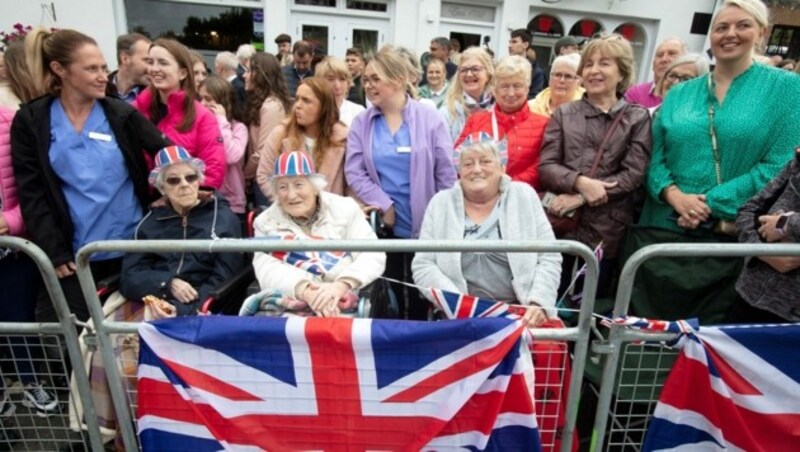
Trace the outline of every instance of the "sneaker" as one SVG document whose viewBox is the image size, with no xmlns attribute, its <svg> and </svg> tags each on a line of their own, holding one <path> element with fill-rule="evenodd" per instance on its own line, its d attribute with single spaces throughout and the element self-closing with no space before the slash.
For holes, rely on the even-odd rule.
<svg viewBox="0 0 800 452">
<path fill-rule="evenodd" d="M 0 399 L 0 417 L 5 417 L 9 416 L 14 413 L 16 407 L 8 397 L 6 392 L 4 390 Z"/>
<path fill-rule="evenodd" d="M 29 383 L 25 388 L 23 394 L 22 404 L 27 407 L 36 409 L 36 414 L 41 417 L 47 417 L 55 412 L 58 406 L 58 401 L 56 397 L 41 386 L 41 384 Z"/>
</svg>

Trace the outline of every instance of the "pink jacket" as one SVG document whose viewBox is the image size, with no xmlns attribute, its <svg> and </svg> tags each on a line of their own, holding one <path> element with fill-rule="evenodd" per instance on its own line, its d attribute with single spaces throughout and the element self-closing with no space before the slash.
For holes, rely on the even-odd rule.
<svg viewBox="0 0 800 452">
<path fill-rule="evenodd" d="M 9 235 L 20 236 L 25 233 L 25 225 L 22 221 L 22 215 L 19 210 L 19 199 L 17 199 L 17 184 L 14 179 L 14 169 L 11 165 L 11 122 L 14 118 L 14 110 L 7 107 L 0 107 L 0 197 L 3 201 L 3 211 L 0 215 L 5 219 L 9 229 Z"/>
<path fill-rule="evenodd" d="M 219 192 L 229 203 L 231 211 L 238 214 L 244 214 L 246 209 L 245 186 L 243 167 L 243 162 L 248 142 L 248 128 L 242 123 L 237 121 L 229 122 L 224 115 L 215 115 L 224 141 L 227 167 L 224 182 Z"/>
<path fill-rule="evenodd" d="M 22 236 L 25 232 L 25 227 L 21 215 L 12 163 L 10 135 L 11 126 L 15 111 L 6 107 L 0 107 L 0 199 L 2 199 L 2 212 L 0 213 L 7 223 L 10 230 L 8 235 L 15 236 Z"/>
<path fill-rule="evenodd" d="M 182 104 L 186 94 L 182 91 L 178 91 L 169 95 L 167 102 L 167 115 L 155 126 L 171 141 L 175 144 L 184 147 L 191 155 L 204 161 L 206 165 L 204 186 L 211 187 L 218 190 L 222 187 L 226 172 L 226 162 L 224 142 L 214 114 L 195 100 L 196 117 L 193 126 L 186 132 L 181 132 L 176 129 L 183 117 Z M 150 119 L 149 107 L 153 96 L 151 88 L 147 88 L 138 95 L 133 104 L 144 116 Z"/>
</svg>

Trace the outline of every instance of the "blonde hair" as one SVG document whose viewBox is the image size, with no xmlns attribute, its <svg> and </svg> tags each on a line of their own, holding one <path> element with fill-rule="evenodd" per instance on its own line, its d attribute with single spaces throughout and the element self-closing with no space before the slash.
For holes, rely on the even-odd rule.
<svg viewBox="0 0 800 452">
<path fill-rule="evenodd" d="M 494 65 L 491 57 L 482 47 L 470 47 L 461 53 L 459 68 L 464 65 L 468 59 L 477 59 L 487 72 L 487 86 L 492 85 L 494 78 Z M 454 118 L 457 116 L 456 106 L 460 105 L 463 111 L 466 107 L 464 97 L 464 91 L 458 73 L 452 79 L 445 100 L 445 105 L 451 117 Z"/>
<path fill-rule="evenodd" d="M 404 91 L 411 93 L 412 97 L 416 97 L 416 87 L 410 83 L 410 77 L 416 70 L 409 60 L 404 57 L 390 45 L 385 45 L 365 64 L 373 69 L 381 80 L 397 83 Z"/>
<path fill-rule="evenodd" d="M 71 64 L 74 52 L 82 46 L 88 44 L 97 46 L 96 40 L 73 29 L 64 29 L 52 32 L 42 27 L 38 27 L 25 36 L 25 51 L 27 67 L 36 91 L 40 93 L 49 92 L 56 95 L 60 89 L 61 82 L 57 75 L 53 72 L 50 66 L 50 62 L 57 62 L 65 68 Z"/>
<path fill-rule="evenodd" d="M 335 77 L 346 81 L 348 85 L 348 89 L 353 86 L 352 76 L 347 67 L 344 61 L 336 57 L 328 56 L 321 61 L 316 65 L 314 75 L 317 77 L 325 78 L 330 74 L 334 75 Z"/>
<path fill-rule="evenodd" d="M 721 11 L 730 7 L 738 7 L 746 13 L 752 16 L 761 29 L 768 28 L 770 24 L 769 15 L 769 10 L 765 4 L 760 0 L 724 0 L 723 4 L 717 12 L 712 20 L 712 29 Z M 763 52 L 767 37 L 762 35 L 761 40 L 756 42 L 753 49 L 754 54 Z"/>
<path fill-rule="evenodd" d="M 595 39 L 589 42 L 583 49 L 581 55 L 581 60 L 578 69 L 578 75 L 582 76 L 583 70 L 587 62 L 588 58 L 597 52 L 606 57 L 614 59 L 622 78 L 617 87 L 617 92 L 624 92 L 632 85 L 635 75 L 635 66 L 632 48 L 629 42 L 620 35 L 616 34 L 612 34 L 607 36 Z"/>
</svg>

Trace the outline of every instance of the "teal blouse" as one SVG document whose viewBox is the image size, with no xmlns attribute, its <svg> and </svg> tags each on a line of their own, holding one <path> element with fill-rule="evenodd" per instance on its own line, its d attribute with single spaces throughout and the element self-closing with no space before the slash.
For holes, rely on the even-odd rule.
<svg viewBox="0 0 800 452">
<path fill-rule="evenodd" d="M 687 194 L 705 194 L 714 219 L 734 220 L 738 209 L 777 175 L 794 154 L 794 149 L 800 145 L 800 78 L 797 74 L 754 63 L 749 69 L 735 78 L 721 105 L 709 89 L 709 75 L 682 83 L 672 88 L 654 118 L 652 156 L 646 180 L 647 197 L 639 225 L 684 231 L 668 218 L 673 211 L 672 207 L 660 198 L 662 190 L 672 184 Z M 709 108 L 712 104 L 714 108 L 714 126 L 717 137 L 722 183 L 718 184 L 710 132 Z"/>
</svg>

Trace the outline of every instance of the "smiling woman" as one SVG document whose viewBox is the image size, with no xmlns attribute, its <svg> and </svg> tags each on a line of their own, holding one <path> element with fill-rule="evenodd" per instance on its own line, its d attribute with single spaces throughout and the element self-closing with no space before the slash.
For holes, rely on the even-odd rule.
<svg viewBox="0 0 800 452">
<path fill-rule="evenodd" d="M 26 48 L 31 78 L 43 93 L 50 93 L 24 105 L 14 118 L 11 134 L 12 155 L 22 215 L 32 240 L 48 254 L 55 268 L 71 310 L 79 320 L 86 320 L 89 315 L 75 272 L 75 254 L 85 244 L 97 240 L 130 239 L 149 199 L 143 150 L 152 155 L 167 144 L 158 130 L 123 100 L 105 98 L 106 62 L 93 38 L 73 30 L 61 30 L 53 33 L 37 28 L 26 37 Z M 121 254 L 93 254 L 92 273 L 97 280 L 119 271 Z"/>
<path fill-rule="evenodd" d="M 134 106 L 156 125 L 166 136 L 176 144 L 184 147 L 193 155 L 204 161 L 207 167 L 205 186 L 218 190 L 223 184 L 226 171 L 226 163 L 224 142 L 214 114 L 198 102 L 191 55 L 188 49 L 177 41 L 168 39 L 158 39 L 151 45 L 148 56 L 148 73 L 150 77 L 150 85 L 134 100 Z"/>
</svg>

